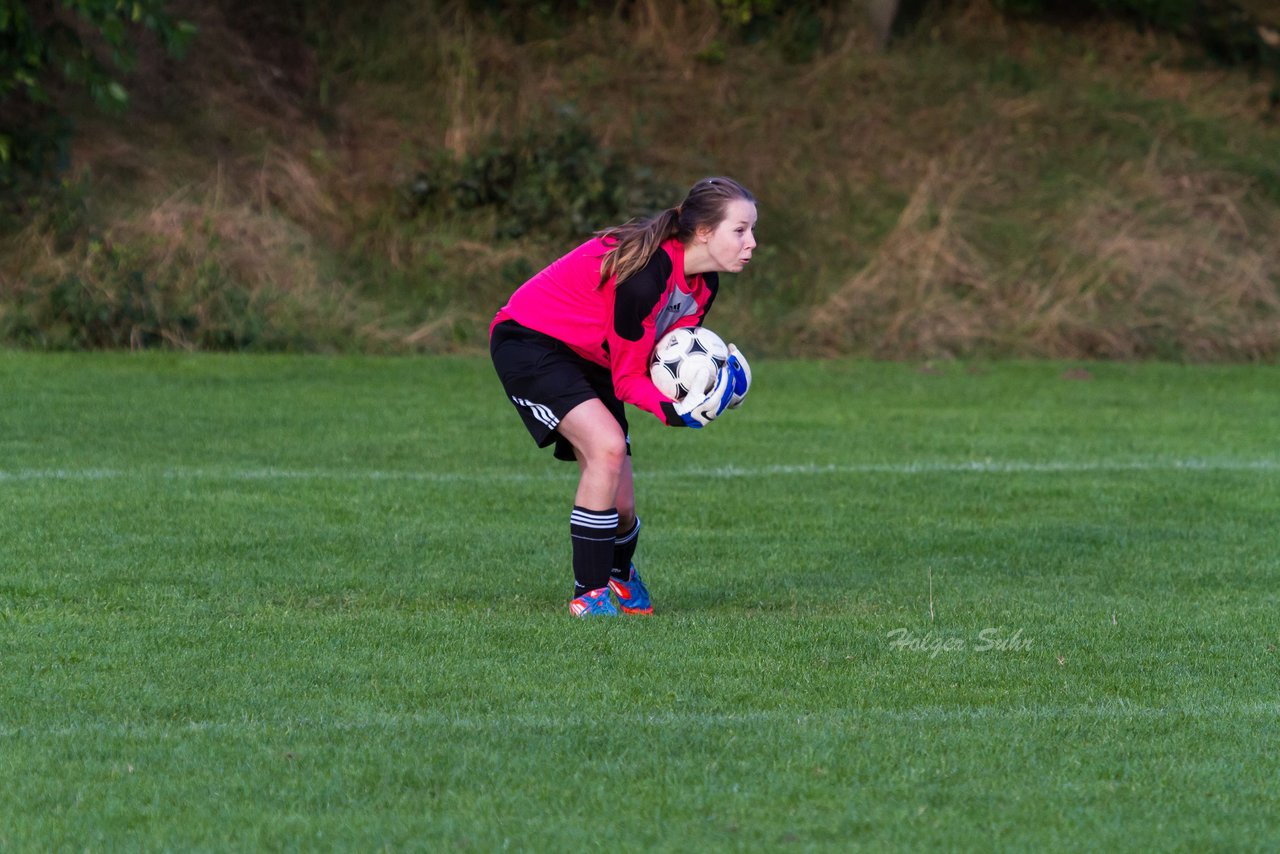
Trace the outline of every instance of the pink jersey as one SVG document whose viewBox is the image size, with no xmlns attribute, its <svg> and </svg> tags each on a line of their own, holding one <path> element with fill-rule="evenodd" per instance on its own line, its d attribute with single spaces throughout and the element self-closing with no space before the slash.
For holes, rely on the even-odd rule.
<svg viewBox="0 0 1280 854">
<path fill-rule="evenodd" d="M 675 237 L 666 241 L 642 269 L 618 284 L 611 278 L 601 287 L 599 270 L 608 245 L 596 237 L 564 255 L 519 287 L 497 314 L 491 327 L 508 319 L 562 341 L 586 359 L 610 369 L 618 398 L 673 424 L 670 399 L 657 390 L 648 374 L 655 342 L 671 328 L 700 325 L 716 295 L 719 280 L 715 272 L 686 277 L 684 270 L 684 247 Z"/>
</svg>

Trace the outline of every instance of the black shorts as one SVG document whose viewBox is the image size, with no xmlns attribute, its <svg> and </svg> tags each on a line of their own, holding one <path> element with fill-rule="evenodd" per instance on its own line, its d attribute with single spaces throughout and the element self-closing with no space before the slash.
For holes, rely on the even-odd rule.
<svg viewBox="0 0 1280 854">
<path fill-rule="evenodd" d="M 576 406 L 590 399 L 599 399 L 616 419 L 627 439 L 627 454 L 631 453 L 628 424 L 623 404 L 615 394 L 610 370 L 585 359 L 559 340 L 509 320 L 494 326 L 490 342 L 492 361 L 508 397 L 512 401 L 538 446 L 542 448 L 555 443 L 554 457 L 562 460 L 576 461 L 572 445 L 556 431 L 559 421 Z"/>
</svg>

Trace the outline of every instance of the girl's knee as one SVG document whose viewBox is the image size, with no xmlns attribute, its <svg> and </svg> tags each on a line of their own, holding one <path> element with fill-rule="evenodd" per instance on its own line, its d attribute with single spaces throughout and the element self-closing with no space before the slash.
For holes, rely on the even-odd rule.
<svg viewBox="0 0 1280 854">
<path fill-rule="evenodd" d="M 620 472 L 626 459 L 626 441 L 624 436 L 620 435 L 616 437 L 603 437 L 583 452 L 587 466 L 600 466 L 612 472 Z"/>
</svg>

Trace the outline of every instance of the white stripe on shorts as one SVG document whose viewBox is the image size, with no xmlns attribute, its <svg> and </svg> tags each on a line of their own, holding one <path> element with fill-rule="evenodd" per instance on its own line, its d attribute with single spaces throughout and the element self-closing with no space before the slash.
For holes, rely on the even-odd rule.
<svg viewBox="0 0 1280 854">
<path fill-rule="evenodd" d="M 559 420 L 547 406 L 531 402 L 525 399 L 512 396 L 512 400 L 517 404 L 528 408 L 536 419 L 550 429 L 554 430 L 558 425 Z"/>
</svg>

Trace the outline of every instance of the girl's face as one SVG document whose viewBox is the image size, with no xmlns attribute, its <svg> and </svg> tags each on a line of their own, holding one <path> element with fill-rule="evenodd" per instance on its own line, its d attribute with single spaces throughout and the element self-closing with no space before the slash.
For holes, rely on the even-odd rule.
<svg viewBox="0 0 1280 854">
<path fill-rule="evenodd" d="M 726 205 L 724 219 L 713 229 L 705 230 L 699 235 L 705 238 L 710 261 L 715 265 L 709 272 L 741 272 L 751 259 L 752 253 L 757 244 L 754 235 L 757 213 L 755 203 L 737 198 Z"/>
</svg>

